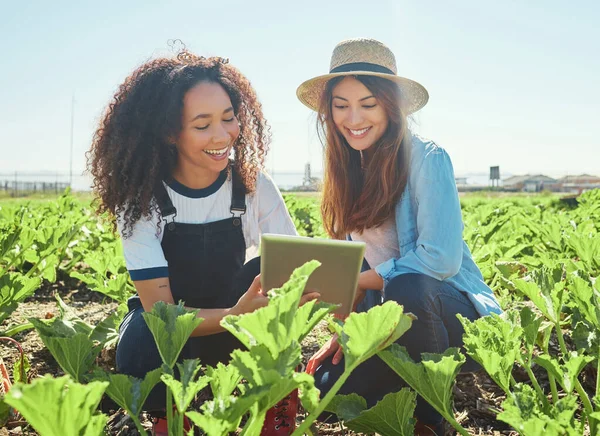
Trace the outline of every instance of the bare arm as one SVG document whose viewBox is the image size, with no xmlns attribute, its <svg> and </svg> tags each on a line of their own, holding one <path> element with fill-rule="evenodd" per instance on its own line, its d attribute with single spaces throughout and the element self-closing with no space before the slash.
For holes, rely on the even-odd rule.
<svg viewBox="0 0 600 436">
<path fill-rule="evenodd" d="M 168 277 L 154 279 L 135 281 L 134 284 L 141 300 L 144 311 L 149 312 L 157 301 L 163 301 L 170 304 L 174 303 Z M 235 314 L 233 308 L 221 308 L 219 309 L 201 309 L 197 316 L 204 320 L 191 334 L 192 337 L 209 335 L 226 331 L 220 324 L 221 319 L 230 314 Z"/>
<path fill-rule="evenodd" d="M 371 269 L 360 273 L 358 284 L 359 288 L 364 290 L 369 289 L 381 291 L 383 290 L 384 284 L 383 280 L 379 274 L 375 270 Z"/>
</svg>

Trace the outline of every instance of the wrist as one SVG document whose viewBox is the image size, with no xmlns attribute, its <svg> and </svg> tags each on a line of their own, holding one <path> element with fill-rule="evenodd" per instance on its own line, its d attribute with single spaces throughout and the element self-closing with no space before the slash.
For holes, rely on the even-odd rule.
<svg viewBox="0 0 600 436">
<path fill-rule="evenodd" d="M 225 309 L 225 313 L 223 317 L 230 315 L 238 316 L 242 314 L 241 313 L 237 305 L 237 303 L 235 306 Z"/>
</svg>

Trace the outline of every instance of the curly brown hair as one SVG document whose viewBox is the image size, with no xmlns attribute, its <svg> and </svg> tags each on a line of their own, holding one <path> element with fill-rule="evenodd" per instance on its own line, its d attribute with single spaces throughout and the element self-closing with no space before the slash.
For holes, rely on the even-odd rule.
<svg viewBox="0 0 600 436">
<path fill-rule="evenodd" d="M 116 215 L 124 222 L 123 237 L 130 236 L 135 223 L 142 217 L 149 218 L 153 212 L 158 210 L 153 198 L 156 185 L 171 176 L 177 162 L 177 151 L 168 138 L 177 137 L 182 127 L 183 100 L 186 92 L 202 81 L 220 84 L 230 97 L 235 114 L 240 124 L 240 133 L 233 147 L 235 157 L 232 165 L 244 184 L 246 193 L 254 192 L 258 174 L 263 167 L 270 140 L 270 129 L 262 114 L 262 107 L 248 79 L 225 59 L 217 57 L 203 58 L 185 50 L 172 58 L 160 58 L 148 61 L 139 67 L 121 84 L 104 114 L 94 135 L 91 147 L 87 154 L 87 170 L 93 177 L 93 187 L 99 215 L 108 211 L 116 229 Z"/>
</svg>

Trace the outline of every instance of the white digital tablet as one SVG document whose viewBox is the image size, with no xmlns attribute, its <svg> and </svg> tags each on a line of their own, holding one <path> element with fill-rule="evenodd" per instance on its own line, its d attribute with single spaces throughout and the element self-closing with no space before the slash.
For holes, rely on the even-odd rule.
<svg viewBox="0 0 600 436">
<path fill-rule="evenodd" d="M 334 313 L 341 315 L 346 315 L 350 313 L 355 295 L 364 255 L 365 247 L 365 242 L 336 240 L 271 234 L 263 234 L 261 238 L 261 284 L 264 291 L 280 287 L 288 281 L 293 271 L 310 260 L 318 260 L 321 264 L 312 274 L 307 283 L 305 290 L 316 290 L 321 294 L 320 301 L 341 305 Z"/>
</svg>

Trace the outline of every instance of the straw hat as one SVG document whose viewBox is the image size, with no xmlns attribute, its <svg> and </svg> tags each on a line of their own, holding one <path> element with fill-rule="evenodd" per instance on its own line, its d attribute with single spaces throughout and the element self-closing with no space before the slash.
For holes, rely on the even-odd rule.
<svg viewBox="0 0 600 436">
<path fill-rule="evenodd" d="M 397 83 L 400 89 L 403 106 L 407 114 L 416 112 L 426 104 L 429 98 L 428 92 L 421 84 L 406 78 L 398 76 L 395 57 L 389 48 L 377 40 L 365 38 L 344 40 L 334 48 L 331 59 L 329 74 L 321 75 L 306 81 L 297 88 L 297 95 L 301 102 L 311 109 L 317 111 L 320 99 L 327 82 L 334 77 L 352 75 L 364 75 L 381 77 Z"/>
</svg>

